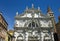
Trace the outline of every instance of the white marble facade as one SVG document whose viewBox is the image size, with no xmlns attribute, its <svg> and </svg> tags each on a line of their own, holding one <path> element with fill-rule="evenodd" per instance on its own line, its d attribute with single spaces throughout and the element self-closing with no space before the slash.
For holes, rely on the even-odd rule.
<svg viewBox="0 0 60 41">
<path fill-rule="evenodd" d="M 29 8 L 27 7 L 26 9 L 23 13 L 19 15 L 18 12 L 16 13 L 15 20 L 15 24 L 14 28 L 15 32 L 14 31 L 15 41 L 54 41 L 53 32 L 54 34 L 54 24 L 53 26 L 54 19 L 53 21 L 54 17 L 53 12 L 51 11 L 49 11 L 46 15 L 42 14 L 42 13 L 39 7 L 37 8 L 39 9 L 34 8 L 33 4 L 32 7 L 33 8 Z M 49 9 L 49 8 L 48 7 L 48 9 Z"/>
</svg>

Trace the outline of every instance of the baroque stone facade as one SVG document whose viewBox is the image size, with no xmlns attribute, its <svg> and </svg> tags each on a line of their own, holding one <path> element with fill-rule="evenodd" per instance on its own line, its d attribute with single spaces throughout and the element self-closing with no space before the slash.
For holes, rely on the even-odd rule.
<svg viewBox="0 0 60 41">
<path fill-rule="evenodd" d="M 16 13 L 15 20 L 14 31 L 15 41 L 54 41 L 53 32 L 54 34 L 54 25 L 55 27 L 54 22 L 54 16 L 53 12 L 52 12 L 50 7 L 48 7 L 47 12 L 47 14 L 46 15 L 42 14 L 42 13 L 39 7 L 37 8 L 39 9 L 34 8 L 34 5 L 32 3 L 32 8 L 30 8 L 26 7 L 26 9 L 23 13 L 19 15 L 18 12 Z"/>
</svg>

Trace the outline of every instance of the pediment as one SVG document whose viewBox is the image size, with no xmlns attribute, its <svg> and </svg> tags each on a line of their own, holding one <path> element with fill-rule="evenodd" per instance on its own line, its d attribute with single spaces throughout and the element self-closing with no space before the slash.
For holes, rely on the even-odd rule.
<svg viewBox="0 0 60 41">
<path fill-rule="evenodd" d="M 21 14 L 15 17 L 18 18 L 49 18 L 49 16 L 41 14 L 42 13 L 33 13 L 35 14 L 29 13 L 25 13 Z"/>
<path fill-rule="evenodd" d="M 21 14 L 16 16 L 16 18 L 45 18 L 50 16 L 42 14 L 41 10 L 35 9 L 36 8 L 31 8 L 27 10 L 26 10 Z"/>
</svg>

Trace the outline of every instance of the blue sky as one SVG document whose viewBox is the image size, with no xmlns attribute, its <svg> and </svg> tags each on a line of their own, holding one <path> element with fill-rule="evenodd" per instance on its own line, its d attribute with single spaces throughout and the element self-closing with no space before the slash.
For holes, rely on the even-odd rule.
<svg viewBox="0 0 60 41">
<path fill-rule="evenodd" d="M 47 8 L 49 5 L 54 13 L 56 22 L 58 21 L 58 17 L 60 14 L 58 9 L 60 8 L 60 0 L 0 0 L 0 11 L 2 11 L 4 13 L 2 14 L 9 25 L 8 26 L 9 29 L 13 29 L 14 25 L 14 21 L 15 19 L 14 18 L 16 14 L 17 10 L 18 11 L 20 15 L 26 8 L 27 5 L 30 9 L 33 2 L 35 8 L 37 8 L 39 6 L 40 7 L 43 14 L 44 14 L 48 13 L 46 12 L 47 10 Z"/>
</svg>

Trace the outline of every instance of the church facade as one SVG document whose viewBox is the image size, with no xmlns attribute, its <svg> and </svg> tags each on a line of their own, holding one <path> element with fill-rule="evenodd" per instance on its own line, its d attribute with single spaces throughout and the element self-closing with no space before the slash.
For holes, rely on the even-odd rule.
<svg viewBox="0 0 60 41">
<path fill-rule="evenodd" d="M 39 7 L 37 8 L 39 9 L 34 8 L 34 5 L 32 3 L 32 8 L 30 8 L 26 7 L 26 11 L 25 9 L 23 13 L 19 15 L 18 12 L 16 13 L 15 20 L 14 31 L 15 41 L 54 41 L 53 32 L 54 34 L 54 16 L 53 12 L 52 12 L 50 7 L 48 7 L 47 12 L 47 14 L 46 15 L 42 14 L 42 13 Z"/>
</svg>

